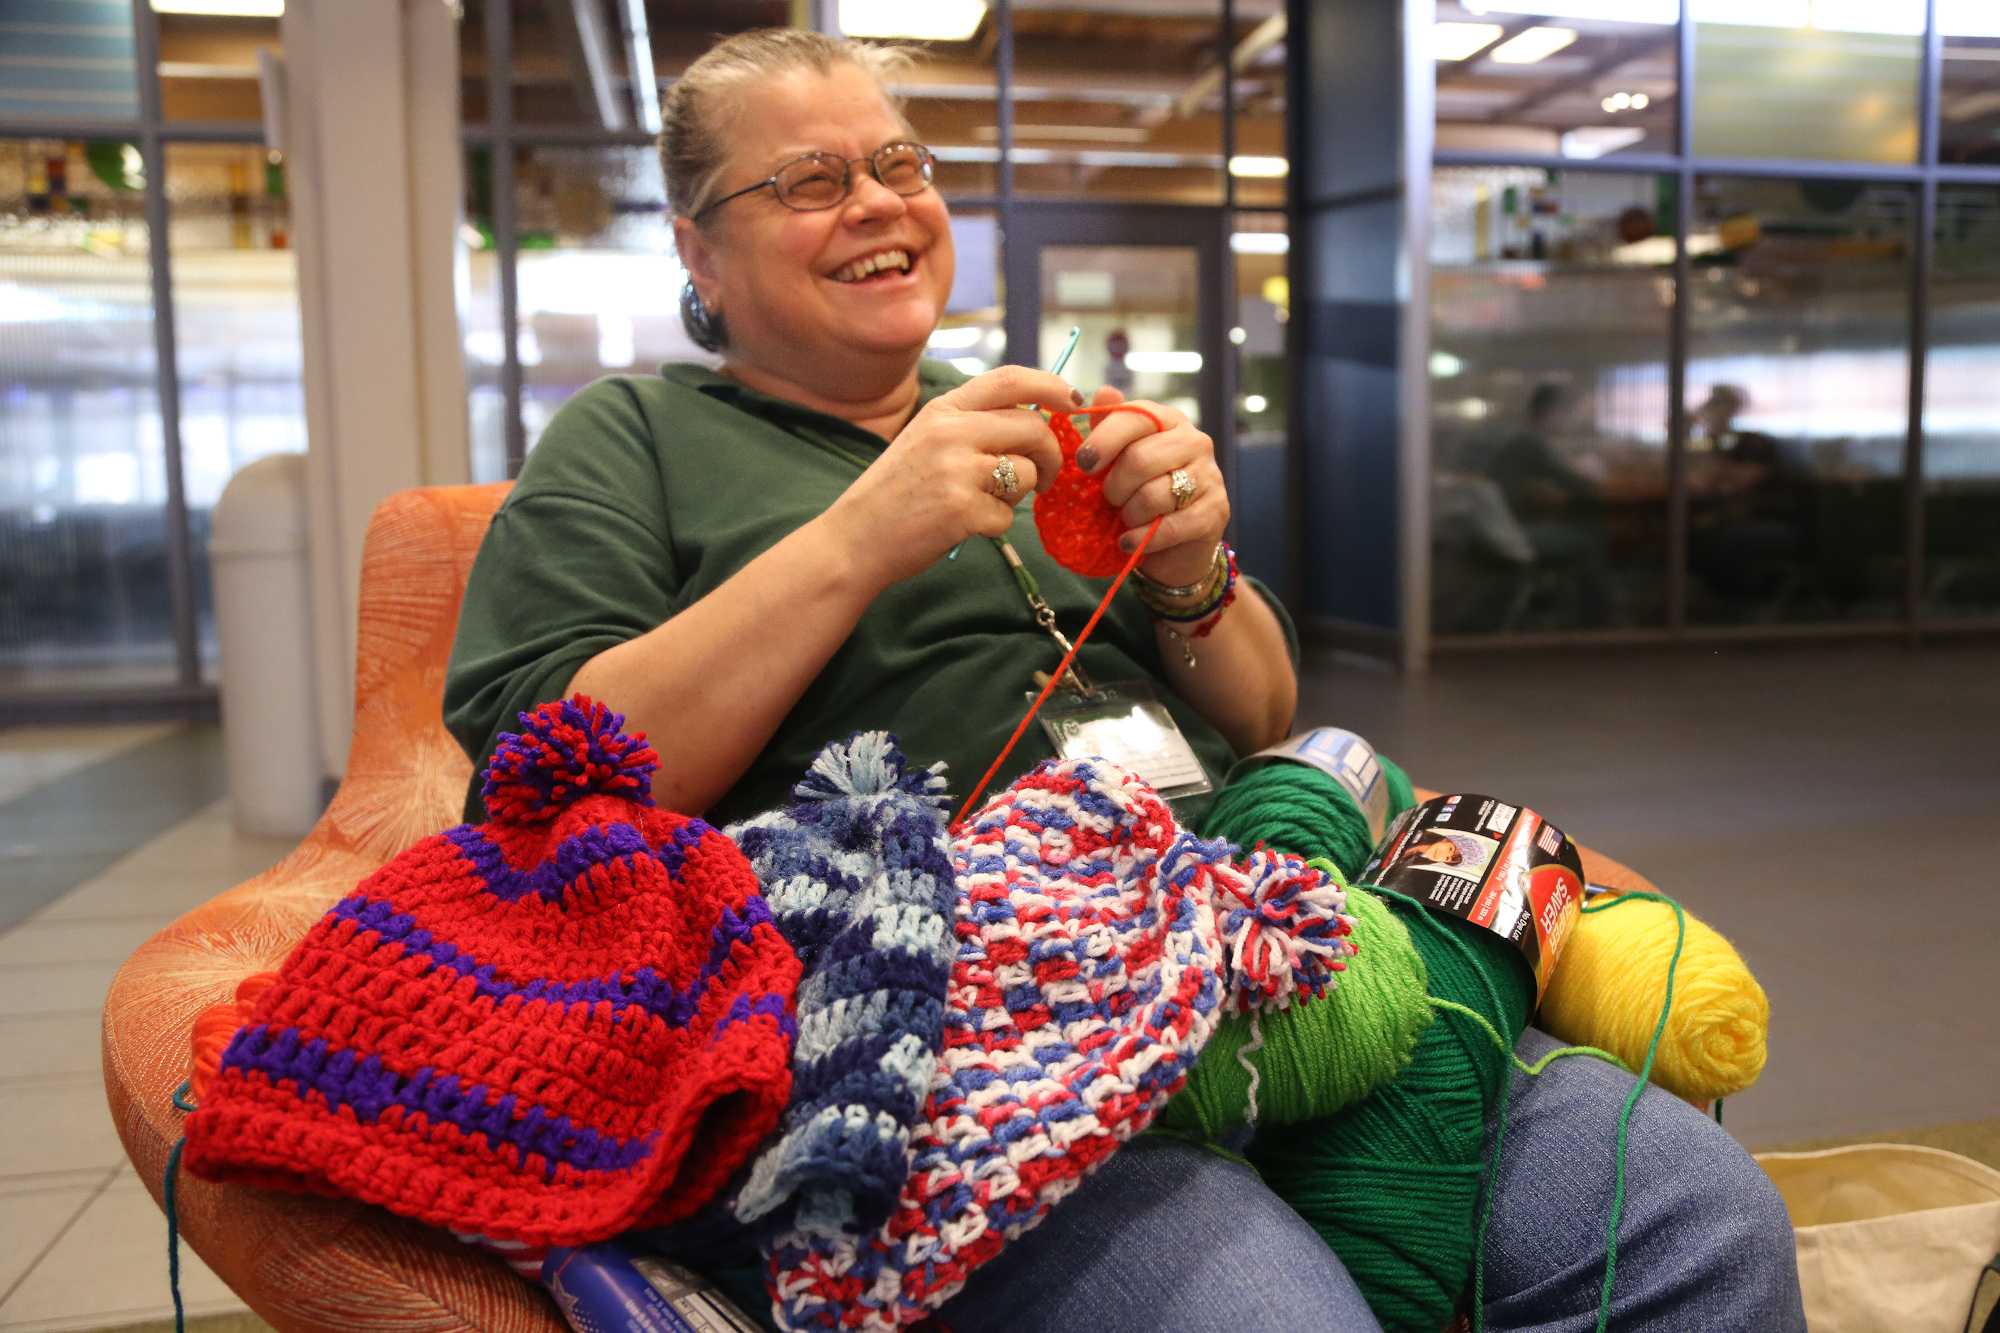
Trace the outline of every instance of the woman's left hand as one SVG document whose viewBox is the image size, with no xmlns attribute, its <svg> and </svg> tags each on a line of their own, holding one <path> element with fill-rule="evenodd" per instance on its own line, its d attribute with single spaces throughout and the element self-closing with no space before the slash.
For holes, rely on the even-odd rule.
<svg viewBox="0 0 2000 1333">
<path fill-rule="evenodd" d="M 1160 430 L 1138 412 L 1114 412 L 1095 419 L 1077 456 L 1080 467 L 1103 478 L 1104 499 L 1118 509 L 1127 529 L 1119 541 L 1127 553 L 1136 548 L 1154 518 L 1165 516 L 1139 568 L 1155 582 L 1179 586 L 1202 580 L 1210 571 L 1216 545 L 1222 538 L 1232 510 L 1210 437 L 1192 425 L 1182 413 L 1153 401 L 1133 400 L 1163 423 Z M 1195 484 L 1192 498 L 1176 511 L 1171 475 L 1179 469 Z M 1108 386 L 1097 391 L 1092 405 L 1101 407 L 1125 401 L 1119 391 Z"/>
</svg>

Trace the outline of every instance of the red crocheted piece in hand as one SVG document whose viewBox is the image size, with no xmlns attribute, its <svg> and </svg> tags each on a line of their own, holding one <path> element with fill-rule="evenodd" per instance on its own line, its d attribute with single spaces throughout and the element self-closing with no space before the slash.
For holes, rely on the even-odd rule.
<svg viewBox="0 0 2000 1333">
<path fill-rule="evenodd" d="M 1056 415 L 1049 422 L 1063 452 L 1063 465 L 1054 484 L 1035 500 L 1034 512 L 1038 533 L 1047 552 L 1067 569 L 1087 577 L 1112 577 L 1121 569 L 1128 555 L 1117 544 L 1126 526 L 1119 514 L 1103 497 L 1102 475 L 1086 473 L 1074 459 L 1083 439 L 1070 415 Z"/>
</svg>

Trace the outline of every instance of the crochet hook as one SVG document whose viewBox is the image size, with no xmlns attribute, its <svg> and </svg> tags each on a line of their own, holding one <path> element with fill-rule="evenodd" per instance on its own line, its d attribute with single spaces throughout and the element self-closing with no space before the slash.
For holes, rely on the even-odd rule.
<svg viewBox="0 0 2000 1333">
<path fill-rule="evenodd" d="M 1066 366 L 1079 341 L 1081 332 L 1080 326 L 1072 326 L 1065 343 L 1052 365 L 1050 374 L 1060 375 Z M 954 560 L 962 547 L 962 541 L 948 553 L 947 560 Z"/>
</svg>

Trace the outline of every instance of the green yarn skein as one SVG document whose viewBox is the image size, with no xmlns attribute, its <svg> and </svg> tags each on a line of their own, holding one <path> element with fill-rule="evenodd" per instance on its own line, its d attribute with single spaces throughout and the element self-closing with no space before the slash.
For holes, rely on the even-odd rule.
<svg viewBox="0 0 2000 1333">
<path fill-rule="evenodd" d="M 1258 1069 L 1258 1124 L 1288 1124 L 1328 1116 L 1355 1103 L 1392 1078 L 1409 1062 L 1424 1028 L 1432 1022 L 1424 965 L 1403 924 L 1380 898 L 1362 889 L 1349 889 L 1348 902 L 1358 952 L 1330 995 L 1259 1015 L 1263 1045 L 1245 1056 Z M 1250 1017 L 1239 1013 L 1222 1020 L 1204 1048 L 1183 1091 L 1162 1110 L 1157 1125 L 1187 1137 L 1216 1142 L 1248 1121 L 1251 1077 L 1237 1055 L 1253 1039 Z"/>
<path fill-rule="evenodd" d="M 1333 862 L 1349 880 L 1359 873 L 1371 857 L 1375 840 L 1361 811 L 1345 788 L 1329 775 L 1307 764 L 1274 760 L 1253 769 L 1224 788 L 1212 804 L 1202 827 L 1203 836 L 1225 838 L 1247 849 L 1260 843 L 1309 858 L 1323 857 Z M 1388 790 L 1391 819 L 1414 804 L 1413 788 L 1406 774 L 1388 758 L 1377 755 Z"/>
<path fill-rule="evenodd" d="M 1355 919 L 1356 952 L 1331 995 L 1258 1016 L 1263 1045 L 1246 1056 L 1256 1068 L 1259 1123 L 1289 1123 L 1332 1115 L 1395 1076 L 1410 1059 L 1419 1035 L 1431 1021 L 1423 964 L 1400 921 L 1375 896 L 1351 890 L 1348 911 Z M 1251 847 L 1260 843 L 1310 858 L 1325 857 L 1350 876 L 1366 862 L 1372 843 L 1364 815 L 1343 787 L 1322 771 L 1307 765 L 1275 761 L 1244 775 L 1222 791 L 1203 823 L 1201 834 Z M 1219 1140 L 1249 1120 L 1251 1076 L 1237 1054 L 1254 1039 L 1249 1015 L 1225 1018 L 1207 1043 L 1182 1093 L 1164 1108 L 1157 1124 L 1166 1131 L 1209 1141 Z M 1407 806 L 1411 787 L 1399 768 L 1381 758 L 1389 786 L 1394 815 Z"/>
<path fill-rule="evenodd" d="M 1275 1114 L 1263 1118 L 1250 1157 L 1267 1181 L 1338 1254 L 1388 1333 L 1434 1333 L 1449 1319 L 1478 1254 L 1485 1126 L 1508 1086 L 1510 1058 L 1470 1021 L 1448 1012 L 1427 1024 L 1418 1019 L 1415 1048 L 1399 1074 L 1338 1114 L 1288 1125 Z M 1373 851 L 1363 813 L 1333 778 L 1309 766 L 1276 761 L 1253 770 L 1218 796 L 1203 829 L 1205 834 L 1331 861 L 1350 876 L 1358 874 Z M 1495 936 L 1447 920 L 1399 897 L 1377 898 L 1368 889 L 1353 889 L 1350 900 L 1358 917 L 1380 908 L 1414 951 L 1430 995 L 1470 1007 L 1486 1017 L 1511 1043 L 1527 1026 L 1534 984 L 1524 960 Z M 1248 1079 L 1234 1059 L 1237 1030 L 1226 1023 L 1205 1051 L 1187 1090 L 1168 1107 L 1203 1128 L 1235 1108 Z M 1296 1066 L 1266 1017 L 1266 1049 L 1251 1056 L 1267 1074 L 1259 1088 L 1260 1110 L 1303 1102 L 1278 1071 Z M 1317 1008 L 1332 1014 L 1357 997 L 1382 961 L 1365 943 L 1329 1000 L 1302 1005 L 1302 1018 Z M 1389 787 L 1392 817 L 1415 804 L 1411 783 L 1400 768 L 1378 754 Z"/>
<path fill-rule="evenodd" d="M 1364 1101 L 1331 1118 L 1261 1131 L 1249 1155 L 1266 1181 L 1336 1251 L 1387 1333 L 1434 1333 L 1448 1321 L 1475 1262 L 1481 1233 L 1482 1153 L 1488 1116 L 1502 1105 L 1511 1072 L 1509 1057 L 1468 1019 L 1445 1012 L 1422 1033 L 1408 1067 Z M 1438 916 L 1403 899 L 1388 904 L 1407 929 L 1427 971 L 1431 995 L 1477 1009 L 1511 1042 L 1525 1029 L 1533 1002 L 1533 981 L 1524 960 L 1499 938 Z"/>
</svg>

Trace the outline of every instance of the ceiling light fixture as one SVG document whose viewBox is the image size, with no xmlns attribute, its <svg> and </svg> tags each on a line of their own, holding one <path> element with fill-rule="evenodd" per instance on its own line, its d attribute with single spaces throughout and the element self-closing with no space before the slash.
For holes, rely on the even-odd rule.
<svg viewBox="0 0 2000 1333">
<path fill-rule="evenodd" d="M 1936 23 L 1940 34 L 1949 37 L 2000 37 L 2000 10 L 1996 10 L 1988 0 L 1936 0 Z"/>
<path fill-rule="evenodd" d="M 1560 152 L 1565 158 L 1591 160 L 1619 151 L 1643 140 L 1646 131 L 1636 126 L 1588 126 L 1563 133 L 1559 139 Z"/>
<path fill-rule="evenodd" d="M 1282 178 L 1288 174 L 1288 159 L 1280 156 L 1236 155 L 1229 158 L 1228 167 L 1231 176 L 1251 178 Z"/>
<path fill-rule="evenodd" d="M 272 18 L 283 17 L 285 0 L 151 0 L 151 8 L 155 13 L 228 17 L 251 17 Z"/>
<path fill-rule="evenodd" d="M 1236 254 L 1279 255 L 1287 254 L 1289 249 L 1289 238 L 1286 232 L 1232 232 L 1230 239 L 1230 248 Z"/>
<path fill-rule="evenodd" d="M 839 0 L 839 24 L 842 34 L 851 37 L 888 38 L 934 41 L 966 41 L 976 33 L 988 10 L 987 0 L 927 0 L 922 4 L 912 4 L 905 0 Z"/>
<path fill-rule="evenodd" d="M 1462 61 L 1489 46 L 1503 34 L 1504 28 L 1500 24 L 1439 21 L 1433 24 L 1433 48 L 1435 59 L 1442 61 Z"/>
<path fill-rule="evenodd" d="M 1194 374 L 1202 370 L 1203 358 L 1198 351 L 1134 351 L 1127 352 L 1125 363 L 1128 369 L 1136 373 Z"/>
<path fill-rule="evenodd" d="M 1493 49 L 1489 56 L 1493 62 L 1505 64 L 1530 64 L 1539 62 L 1571 45 L 1577 40 L 1578 34 L 1574 29 L 1551 26 L 1538 26 L 1528 29 Z"/>
</svg>

